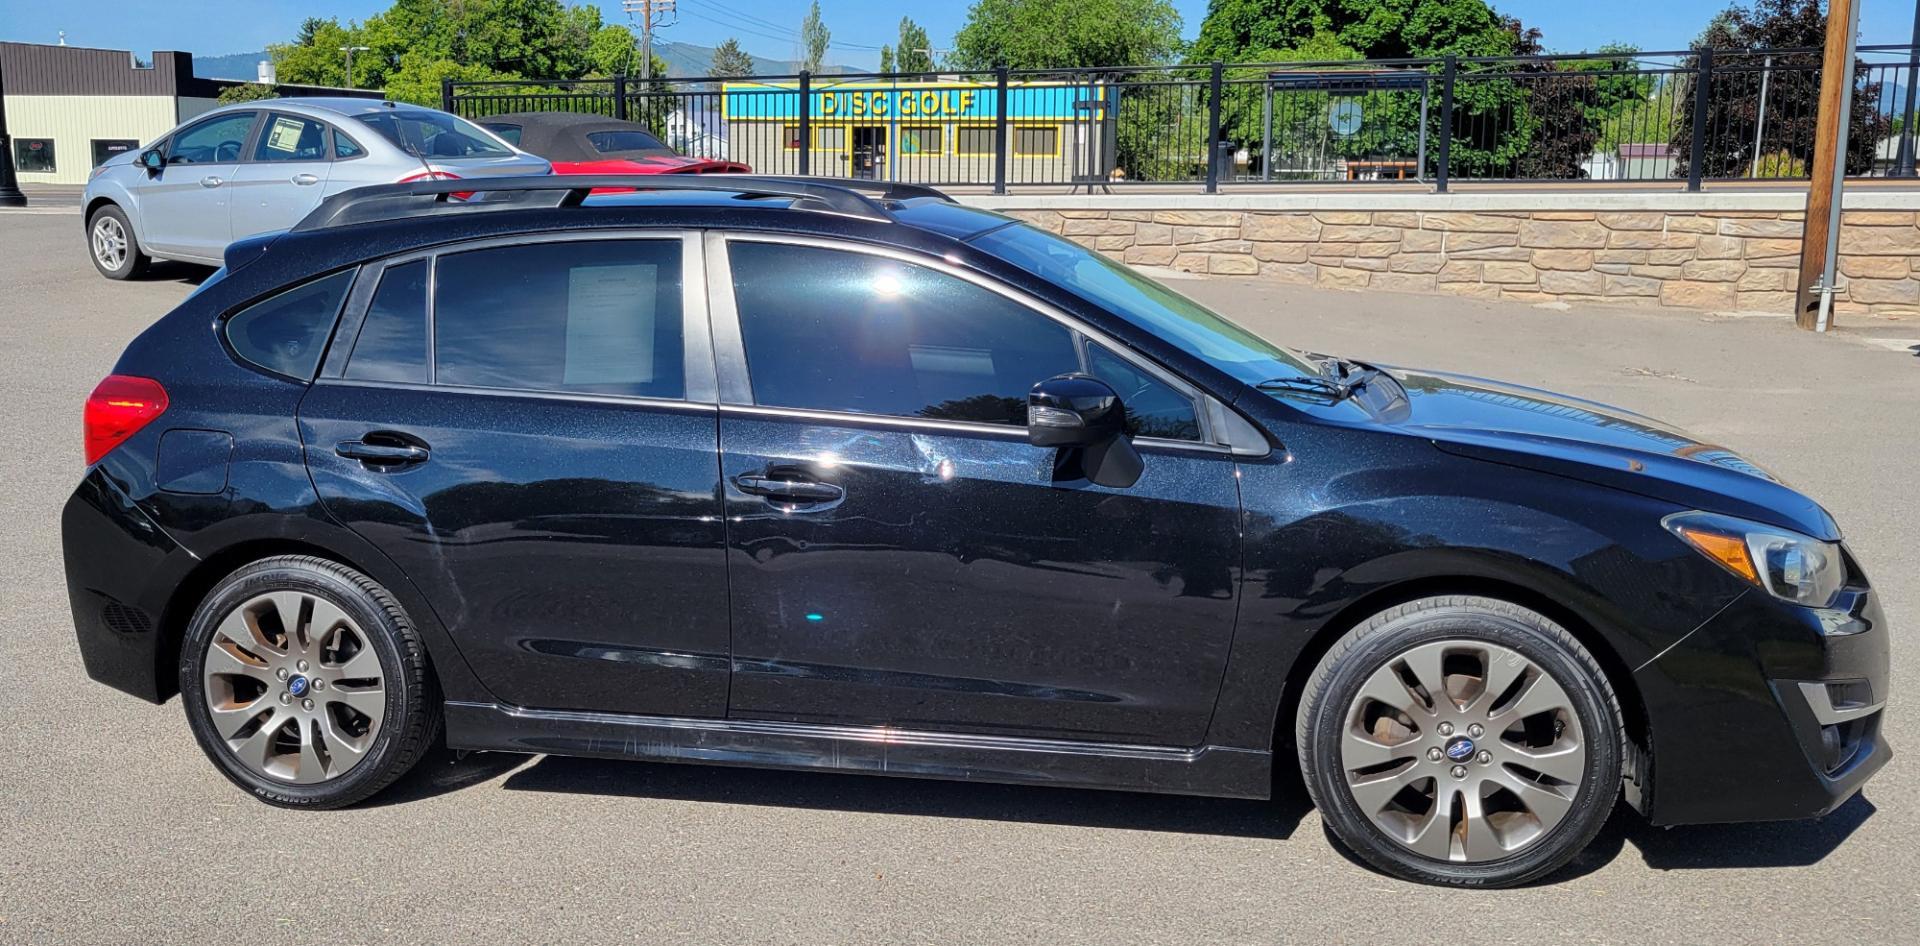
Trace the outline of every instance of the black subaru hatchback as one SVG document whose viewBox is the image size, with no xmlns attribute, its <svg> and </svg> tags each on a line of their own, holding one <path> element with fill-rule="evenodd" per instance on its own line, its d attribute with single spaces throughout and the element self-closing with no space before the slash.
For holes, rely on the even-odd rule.
<svg viewBox="0 0 1920 946">
<path fill-rule="evenodd" d="M 87 474 L 63 513 L 65 564 L 79 644 L 92 678 L 156 703 L 180 693 L 192 732 L 221 773 L 268 804 L 319 809 L 361 801 L 401 776 L 431 746 L 729 764 L 1260 798 L 1299 775 L 1333 831 L 1363 859 L 1397 876 L 1450 885 L 1507 885 L 1545 876 L 1590 842 L 1621 794 L 1655 824 L 1805 818 L 1833 810 L 1887 762 L 1888 632 L 1865 576 L 1822 507 L 1734 454 L 1640 415 L 1538 390 L 1286 350 L 1074 242 L 913 186 L 746 177 L 648 181 L 644 193 L 587 195 L 632 180 L 577 177 L 500 181 L 468 202 L 447 199 L 471 182 L 418 182 L 336 195 L 293 231 L 235 244 L 222 271 L 134 341 L 85 406 Z"/>
</svg>

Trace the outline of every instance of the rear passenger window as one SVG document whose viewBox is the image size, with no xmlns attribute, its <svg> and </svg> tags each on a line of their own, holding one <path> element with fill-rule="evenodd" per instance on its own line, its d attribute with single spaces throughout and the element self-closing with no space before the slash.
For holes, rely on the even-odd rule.
<svg viewBox="0 0 1920 946">
<path fill-rule="evenodd" d="M 230 345 L 242 359 L 260 368 L 303 381 L 311 381 L 356 271 L 346 270 L 283 292 L 244 309 L 227 320 L 223 329 Z"/>
<path fill-rule="evenodd" d="M 728 247 L 742 337 L 755 403 L 769 406 L 854 412 L 1025 426 L 1029 389 L 1041 380 L 1081 369 L 1073 334 L 1067 327 L 1002 295 L 938 271 L 876 255 L 811 247 L 740 241 Z"/>
<path fill-rule="evenodd" d="M 426 334 L 427 312 L 426 301 L 428 260 L 419 260 L 386 268 L 372 299 L 344 373 L 347 379 L 423 383 L 429 381 Z"/>
<path fill-rule="evenodd" d="M 562 241 L 469 251 L 439 257 L 433 319 L 434 379 L 437 384 L 543 391 L 593 393 L 678 399 L 685 396 L 682 318 L 681 246 L 678 240 L 637 239 L 614 241 Z"/>
</svg>

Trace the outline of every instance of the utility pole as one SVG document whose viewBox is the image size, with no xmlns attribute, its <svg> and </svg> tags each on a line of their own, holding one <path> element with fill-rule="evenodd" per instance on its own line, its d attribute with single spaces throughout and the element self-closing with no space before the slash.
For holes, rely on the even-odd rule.
<svg viewBox="0 0 1920 946">
<path fill-rule="evenodd" d="M 28 201 L 18 187 L 13 161 L 12 146 L 8 131 L 4 96 L 6 63 L 4 57 L 0 57 L 0 207 L 25 207 Z"/>
<path fill-rule="evenodd" d="M 357 51 L 369 51 L 370 47 L 362 45 L 349 45 L 338 48 L 345 53 L 345 65 L 346 87 L 350 89 L 356 88 L 351 67 L 353 54 Z"/>
<path fill-rule="evenodd" d="M 1815 150 L 1804 223 L 1804 233 L 1796 295 L 1795 322 L 1800 329 L 1826 331 L 1837 281 L 1837 257 L 1853 91 L 1858 11 L 1857 0 L 1830 0 L 1816 128 Z"/>
<path fill-rule="evenodd" d="M 623 9 L 630 17 L 637 13 L 641 16 L 642 34 L 642 68 L 643 90 L 652 79 L 652 49 L 656 15 L 663 19 L 669 14 L 675 14 L 677 0 L 623 0 Z"/>
</svg>

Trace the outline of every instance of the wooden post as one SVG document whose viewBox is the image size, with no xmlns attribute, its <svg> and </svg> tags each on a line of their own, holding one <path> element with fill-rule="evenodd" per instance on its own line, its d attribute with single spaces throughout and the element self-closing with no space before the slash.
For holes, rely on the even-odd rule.
<svg viewBox="0 0 1920 946">
<path fill-rule="evenodd" d="M 1816 128 L 1816 137 L 1807 204 L 1796 297 L 1795 320 L 1799 329 L 1817 329 L 1819 298 L 1814 285 L 1823 275 L 1832 242 L 1839 240 L 1835 214 L 1846 160 L 1845 134 L 1853 80 L 1853 31 L 1857 9 L 1856 0 L 1830 0 Z"/>
</svg>

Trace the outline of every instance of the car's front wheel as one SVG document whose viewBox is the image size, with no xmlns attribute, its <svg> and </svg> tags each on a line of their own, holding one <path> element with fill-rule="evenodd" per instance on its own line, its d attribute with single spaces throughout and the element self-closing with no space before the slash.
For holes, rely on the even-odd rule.
<svg viewBox="0 0 1920 946">
<path fill-rule="evenodd" d="M 217 584 L 198 608 L 182 643 L 179 675 L 189 725 L 206 754 L 229 779 L 269 804 L 300 808 L 331 808 L 352 804 L 381 790 L 411 768 L 439 732 L 440 710 L 419 637 L 401 606 L 374 580 L 338 563 L 307 556 L 279 556 L 244 566 Z"/>
<path fill-rule="evenodd" d="M 125 213 L 117 206 L 107 204 L 99 208 L 88 221 L 88 237 L 90 257 L 100 273 L 110 279 L 121 280 L 131 279 L 143 273 L 150 263 L 150 257 L 141 251 Z"/>
<path fill-rule="evenodd" d="M 1375 616 L 1346 634 L 1323 658 L 1304 691 L 1296 723 L 1296 739 L 1306 786 L 1332 832 L 1365 861 L 1391 874 L 1427 883 L 1494 887 L 1525 883 L 1559 869 L 1589 844 L 1613 808 L 1621 780 L 1623 728 L 1615 695 L 1597 662 L 1575 637 L 1543 615 L 1504 601 L 1465 595 L 1415 600 Z"/>
</svg>

